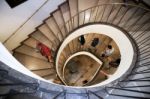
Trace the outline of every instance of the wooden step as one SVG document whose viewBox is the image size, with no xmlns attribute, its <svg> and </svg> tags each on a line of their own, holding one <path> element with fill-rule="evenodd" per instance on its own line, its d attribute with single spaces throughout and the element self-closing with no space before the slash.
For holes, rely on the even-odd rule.
<svg viewBox="0 0 150 99">
<path fill-rule="evenodd" d="M 59 57 L 59 62 L 58 63 L 62 65 L 64 65 L 67 59 L 62 55 Z"/>
<path fill-rule="evenodd" d="M 51 81 L 52 80 L 56 78 L 56 74 L 50 74 L 42 76 L 42 78 L 46 79 Z"/>
<path fill-rule="evenodd" d="M 69 46 L 70 45 L 66 45 L 65 49 L 64 47 L 65 54 L 66 52 L 68 56 L 67 56 L 68 58 L 71 54 L 71 50 Z"/>
<path fill-rule="evenodd" d="M 99 0 L 98 3 L 99 4 L 105 4 L 110 2 L 110 0 Z"/>
<path fill-rule="evenodd" d="M 78 50 L 80 45 L 79 46 L 79 42 L 78 37 L 76 38 L 72 41 L 74 46 L 73 52 L 75 52 L 73 53 L 80 51 Z"/>
<path fill-rule="evenodd" d="M 58 40 L 56 36 L 55 38 L 55 36 L 46 24 L 44 24 L 40 26 L 39 25 L 38 30 L 42 33 L 51 41 L 53 45 L 56 45 L 56 48 L 59 44 L 59 40 Z"/>
<path fill-rule="evenodd" d="M 62 13 L 63 18 L 66 24 L 67 31 L 69 32 L 73 29 L 72 26 L 72 21 L 70 20 L 71 18 L 71 16 L 69 4 L 68 2 L 64 3 L 60 6 L 60 9 Z M 69 21 L 69 22 L 68 23 L 68 21 Z"/>
<path fill-rule="evenodd" d="M 109 0 L 109 3 L 124 3 L 123 0 Z"/>
<path fill-rule="evenodd" d="M 108 20 L 106 20 L 110 23 L 112 23 L 117 17 L 119 13 L 123 7 L 122 5 L 114 5 L 111 13 L 109 16 Z"/>
<path fill-rule="evenodd" d="M 58 78 L 57 75 L 53 81 L 53 83 L 61 85 L 65 85 L 61 82 L 60 78 Z"/>
<path fill-rule="evenodd" d="M 128 23 L 130 23 L 131 18 L 135 18 L 137 16 L 135 16 L 137 12 L 140 13 L 138 11 L 139 9 L 135 7 L 134 7 L 130 9 L 124 16 L 118 25 L 121 27 L 123 27 Z"/>
<path fill-rule="evenodd" d="M 84 10 L 97 5 L 99 0 L 78 0 L 78 8 L 79 12 L 80 12 Z"/>
<path fill-rule="evenodd" d="M 31 37 L 31 38 L 26 39 L 23 43 L 25 45 L 29 46 L 33 48 L 37 48 L 36 47 L 38 40 L 35 39 Z"/>
<path fill-rule="evenodd" d="M 136 25 L 140 25 L 141 27 L 148 23 L 150 19 L 148 16 L 150 16 L 150 13 L 146 13 L 141 10 L 142 11 L 137 11 L 139 12 L 134 15 L 137 16 L 133 18 L 130 20 L 131 21 L 127 23 L 125 27 L 125 28 L 129 33 L 133 27 L 134 28 Z"/>
<path fill-rule="evenodd" d="M 58 69 L 57 69 L 60 74 L 61 78 L 63 73 L 62 71 L 64 66 L 64 64 L 63 63 L 59 63 Z"/>
<path fill-rule="evenodd" d="M 62 40 L 64 39 L 62 34 L 60 30 L 58 25 L 57 24 L 55 19 L 53 18 L 55 17 L 51 17 L 46 20 L 45 21 L 49 28 L 52 30 L 53 34 L 55 34 L 55 35 L 60 42 L 64 41 Z"/>
<path fill-rule="evenodd" d="M 69 54 L 73 54 L 74 50 L 74 45 L 72 41 L 70 41 L 68 45 L 70 49 L 70 51 L 71 53 Z"/>
<path fill-rule="evenodd" d="M 115 5 L 105 5 L 104 8 L 105 6 L 104 11 L 102 14 L 103 14 L 101 18 L 101 22 L 108 22 L 108 20 L 111 14 L 115 7 Z"/>
<path fill-rule="evenodd" d="M 108 12 L 109 14 L 109 11 L 105 12 L 106 8 L 107 10 L 107 5 L 99 5 L 101 6 L 97 7 L 96 12 L 97 10 L 96 16 L 96 20 L 95 18 L 96 22 L 103 22 L 103 19 L 105 19 L 105 15 L 104 17 L 105 13 L 107 15 Z M 109 8 L 109 10 L 110 10 L 110 9 Z"/>
<path fill-rule="evenodd" d="M 97 5 L 95 8 L 94 6 L 91 10 L 89 22 L 95 22 L 97 18 L 99 11 L 99 7 Z"/>
<path fill-rule="evenodd" d="M 62 51 L 60 56 L 63 56 L 66 60 L 68 56 L 67 51 L 66 53 L 64 49 L 63 51 Z"/>
<path fill-rule="evenodd" d="M 60 10 L 55 10 L 57 11 L 53 12 L 53 16 L 56 21 L 57 25 L 58 25 L 61 32 L 63 34 L 63 38 L 65 38 L 68 34 L 68 32 L 65 26 L 65 22 L 63 18 L 63 16 Z"/>
<path fill-rule="evenodd" d="M 31 71 L 34 73 L 40 76 L 43 76 L 52 74 L 56 74 L 56 71 L 53 69 L 49 69 L 45 70 L 41 70 Z"/>
<path fill-rule="evenodd" d="M 67 48 L 65 47 L 61 53 L 61 55 L 59 55 L 65 57 L 65 59 L 67 59 L 69 55 L 70 54 L 66 51 L 70 51 L 68 50 L 68 46 Z"/>
<path fill-rule="evenodd" d="M 44 44 L 50 48 L 55 51 L 55 50 L 52 45 L 52 41 L 51 43 L 50 40 L 44 35 L 39 31 L 35 31 L 34 33 L 30 35 L 32 37 L 38 41 Z"/>
<path fill-rule="evenodd" d="M 99 0 L 98 3 L 99 5 L 103 4 L 114 3 L 123 3 L 123 0 Z"/>
<path fill-rule="evenodd" d="M 23 45 L 21 46 L 14 51 L 17 52 L 27 55 L 41 59 L 43 59 L 47 61 L 47 59 L 38 52 L 37 53 L 36 49 L 26 45 Z"/>
<path fill-rule="evenodd" d="M 71 17 L 74 18 L 72 19 L 73 27 L 73 28 L 77 28 L 79 23 L 78 24 L 79 20 L 78 21 L 79 18 L 77 14 L 78 12 L 78 0 L 68 0 L 69 4 Z M 75 15 L 76 15 L 76 16 L 75 17 Z"/>
<path fill-rule="evenodd" d="M 150 23 L 144 23 L 146 24 L 136 25 L 135 25 L 131 28 L 129 29 L 131 30 L 128 30 L 129 26 L 130 28 L 131 26 L 132 25 L 124 26 L 124 29 L 130 32 L 128 33 L 131 33 L 135 35 L 137 31 L 139 32 L 146 31 L 150 31 L 150 27 L 149 29 Z"/>
<path fill-rule="evenodd" d="M 42 69 L 47 68 L 53 68 L 53 64 L 52 64 L 47 61 L 37 58 L 27 55 L 17 52 L 15 52 L 14 55 L 15 58 L 27 68 L 30 70 Z"/>
<path fill-rule="evenodd" d="M 136 34 L 136 39 L 135 39 L 137 43 L 137 45 L 141 46 L 142 45 L 149 45 L 150 43 L 150 35 L 149 31 L 145 31 L 147 32 L 137 32 L 139 33 L 143 33 L 139 36 L 140 35 L 137 36 Z"/>
<path fill-rule="evenodd" d="M 31 37 L 27 39 L 23 42 L 21 43 L 24 45 L 26 45 L 34 49 L 38 49 L 35 47 L 37 46 L 37 42 L 39 42 L 39 41 Z M 52 56 L 55 56 L 55 51 L 57 50 L 53 49 L 52 50 Z"/>
<path fill-rule="evenodd" d="M 91 0 L 93 1 L 89 0 L 88 1 L 86 0 L 78 0 L 78 11 L 82 13 L 79 14 L 79 25 L 82 25 L 89 22 L 90 20 L 92 10 L 91 9 L 87 10 L 86 10 L 86 9 L 96 6 L 98 4 L 98 0 Z M 87 11 L 83 11 L 84 10 L 85 10 Z M 82 10 L 83 12 L 81 12 Z"/>
<path fill-rule="evenodd" d="M 126 14 L 130 9 L 130 7 L 123 7 L 123 5 L 118 13 L 117 11 L 117 16 L 116 17 L 113 21 L 113 24 L 118 25 L 120 22 L 121 19 L 122 21 L 122 17 L 123 19 Z"/>
</svg>

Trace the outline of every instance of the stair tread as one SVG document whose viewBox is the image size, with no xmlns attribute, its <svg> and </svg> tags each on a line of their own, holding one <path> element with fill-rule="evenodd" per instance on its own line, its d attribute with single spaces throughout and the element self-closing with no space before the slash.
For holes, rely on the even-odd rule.
<svg viewBox="0 0 150 99">
<path fill-rule="evenodd" d="M 48 38 L 43 35 L 40 31 L 38 31 L 34 32 L 34 33 L 30 35 L 32 37 L 38 41 L 44 44 L 53 50 L 54 50 L 52 44 L 48 39 Z"/>
<path fill-rule="evenodd" d="M 69 19 L 71 19 L 71 15 L 70 11 L 69 4 L 68 2 L 65 3 L 60 6 L 60 9 L 62 13 L 63 18 L 66 24 L 66 28 L 68 32 L 72 30 L 72 21 Z M 68 21 L 69 21 L 69 22 L 68 23 Z"/>
<path fill-rule="evenodd" d="M 42 59 L 47 60 L 46 58 L 36 51 L 36 49 L 28 46 L 27 45 L 23 45 L 21 46 L 14 51 L 17 52 L 18 52 L 28 55 L 38 58 Z"/>
<path fill-rule="evenodd" d="M 53 69 L 49 69 L 45 70 L 33 71 L 32 72 L 40 76 L 43 76 L 52 74 L 56 74 L 56 71 Z"/>
<path fill-rule="evenodd" d="M 43 76 L 43 78 L 51 81 L 54 81 L 52 80 L 56 78 L 56 74 L 51 74 Z"/>
<path fill-rule="evenodd" d="M 66 29 L 65 24 L 63 17 L 63 16 L 60 10 L 56 10 L 53 14 L 53 16 L 61 32 L 63 36 L 64 39 L 68 33 Z"/>
<path fill-rule="evenodd" d="M 15 58 L 27 68 L 30 70 L 40 69 L 47 68 L 52 68 L 53 66 L 53 64 L 48 62 L 49 61 L 42 60 L 31 56 L 27 55 L 17 52 L 15 52 L 14 55 Z"/>
<path fill-rule="evenodd" d="M 71 16 L 73 19 L 72 19 L 72 23 L 73 23 L 72 25 L 73 25 L 73 28 L 77 28 L 78 27 L 78 21 L 79 21 L 78 16 L 75 16 L 78 13 L 78 0 L 68 0 L 69 3 L 70 14 L 71 14 Z M 75 16 L 75 17 L 74 17 Z"/>
<path fill-rule="evenodd" d="M 55 17 L 51 17 L 46 20 L 45 21 L 48 26 L 55 35 L 59 41 L 62 41 L 63 39 L 62 33 L 61 32 L 54 18 Z"/>
<path fill-rule="evenodd" d="M 32 38 L 29 38 L 22 43 L 33 48 L 36 48 L 36 45 L 38 41 L 35 39 L 31 37 Z"/>
<path fill-rule="evenodd" d="M 38 28 L 39 32 L 40 30 L 41 32 L 42 33 L 51 41 L 53 45 L 57 45 L 58 42 L 57 39 L 55 41 L 55 36 L 54 35 L 46 24 L 44 24 L 39 27 Z"/>
<path fill-rule="evenodd" d="M 78 8 L 79 12 L 80 12 L 86 9 L 97 5 L 99 0 L 78 0 Z"/>
</svg>

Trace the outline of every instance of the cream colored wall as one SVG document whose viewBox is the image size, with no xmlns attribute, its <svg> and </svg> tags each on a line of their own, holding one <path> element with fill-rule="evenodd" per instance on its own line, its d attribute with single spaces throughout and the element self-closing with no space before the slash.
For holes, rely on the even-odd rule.
<svg viewBox="0 0 150 99">
<path fill-rule="evenodd" d="M 0 40 L 10 51 L 15 48 L 20 44 L 20 42 L 27 38 L 27 35 L 34 31 L 35 27 L 36 27 L 41 24 L 44 19 L 48 17 L 50 13 L 56 9 L 57 9 L 58 5 L 59 5 L 66 0 L 49 0 L 48 1 L 34 16 L 20 29 L 6 42 L 5 42 L 20 26 L 38 9 L 39 9 L 42 4 L 48 0 L 28 0 L 27 2 L 26 2 L 12 9 L 11 9 L 5 1 L 6 0 L 0 0 Z"/>
</svg>

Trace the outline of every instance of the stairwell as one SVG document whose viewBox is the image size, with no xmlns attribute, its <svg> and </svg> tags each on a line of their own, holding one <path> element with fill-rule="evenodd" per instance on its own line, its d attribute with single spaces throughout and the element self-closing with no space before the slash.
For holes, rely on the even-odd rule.
<svg viewBox="0 0 150 99">
<path fill-rule="evenodd" d="M 3 89 L 0 93 L 1 99 L 18 99 L 21 97 L 26 97 L 22 99 L 33 98 L 38 99 L 150 99 L 149 67 L 150 37 L 150 26 L 150 10 L 136 5 L 132 2 L 129 4 L 125 4 L 120 0 L 94 0 L 90 1 L 84 0 L 68 0 L 60 5 L 58 9 L 52 13 L 50 15 L 47 19 L 45 19 L 41 25 L 37 27 L 35 31 L 29 35 L 27 39 L 22 42 L 20 46 L 13 50 L 13 56 L 22 64 L 27 68 L 34 73 L 47 80 L 51 82 L 55 79 L 59 84 L 50 83 L 42 81 L 29 77 L 18 72 L 14 70 L 9 70 L 8 66 L 1 62 L 0 73 L 2 80 L 0 87 L 3 87 Z M 56 67 L 56 61 L 58 52 L 65 39 L 75 31 L 81 28 L 93 24 L 102 24 L 109 25 L 124 31 L 129 38 L 134 44 L 135 50 L 137 60 L 132 60 L 137 63 L 133 67 L 133 69 L 127 72 L 126 76 L 122 77 L 111 83 L 103 87 L 83 88 L 66 87 L 59 74 L 58 76 L 58 71 L 61 71 L 67 59 L 72 55 L 80 51 L 84 51 L 88 49 L 88 44 L 82 48 L 78 41 L 78 38 L 73 39 L 69 42 L 61 53 L 58 64 L 60 64 L 59 68 Z M 101 35 L 97 35 L 93 33 L 88 33 L 90 34 L 86 34 L 86 41 L 89 42 L 91 41 L 93 37 L 97 37 L 101 40 L 103 44 L 97 47 L 97 50 L 94 54 L 95 56 L 100 58 L 100 54 L 109 44 L 116 45 L 111 38 Z M 36 51 L 36 46 L 37 42 L 41 42 L 47 46 L 52 50 L 52 54 L 54 63 L 50 63 L 46 58 Z M 15 88 L 19 86 L 18 90 L 12 91 Z M 25 96 L 21 96 L 22 93 Z M 23 87 L 25 88 L 20 88 L 20 86 Z M 5 86 L 2 84 L 6 84 Z M 11 78 L 14 77 L 15 79 Z"/>
</svg>

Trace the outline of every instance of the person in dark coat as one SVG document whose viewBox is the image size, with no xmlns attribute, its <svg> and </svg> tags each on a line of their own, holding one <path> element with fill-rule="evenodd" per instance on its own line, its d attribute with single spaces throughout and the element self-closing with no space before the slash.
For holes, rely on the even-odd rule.
<svg viewBox="0 0 150 99">
<path fill-rule="evenodd" d="M 92 47 L 96 47 L 99 43 L 99 38 L 94 38 L 92 41 L 91 45 Z"/>
<path fill-rule="evenodd" d="M 82 49 L 85 43 L 85 40 L 84 35 L 81 35 L 79 38 L 80 46 L 81 44 L 81 49 Z"/>
<path fill-rule="evenodd" d="M 96 51 L 96 47 L 99 43 L 99 41 L 100 43 L 99 38 L 94 38 L 91 43 L 91 47 L 93 48 L 89 48 L 89 51 L 93 53 L 97 52 Z"/>
<path fill-rule="evenodd" d="M 112 61 L 108 64 L 115 68 L 117 68 L 119 66 L 121 59 L 119 58 L 114 61 Z"/>
</svg>

